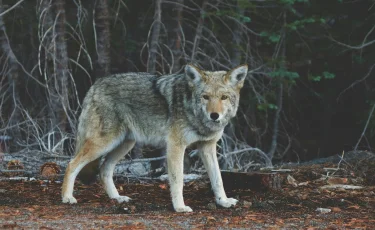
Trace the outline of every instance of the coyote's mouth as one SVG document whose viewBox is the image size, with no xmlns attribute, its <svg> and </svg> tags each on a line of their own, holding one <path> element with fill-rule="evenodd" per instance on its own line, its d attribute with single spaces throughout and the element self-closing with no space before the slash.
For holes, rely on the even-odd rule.
<svg viewBox="0 0 375 230">
<path fill-rule="evenodd" d="M 206 126 L 211 129 L 213 130 L 217 130 L 221 129 L 223 125 L 222 121 L 216 121 L 210 120 L 210 121 L 206 123 Z"/>
<path fill-rule="evenodd" d="M 219 124 L 222 122 L 219 120 L 214 120 L 210 119 L 209 118 L 208 123 L 215 124 Z"/>
</svg>

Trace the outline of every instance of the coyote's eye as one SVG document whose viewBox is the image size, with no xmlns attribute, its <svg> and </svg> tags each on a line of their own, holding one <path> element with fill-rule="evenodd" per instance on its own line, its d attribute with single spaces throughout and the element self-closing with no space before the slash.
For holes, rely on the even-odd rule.
<svg viewBox="0 0 375 230">
<path fill-rule="evenodd" d="M 209 96 L 207 95 L 203 95 L 202 97 L 204 98 L 202 99 L 209 100 Z"/>
<path fill-rule="evenodd" d="M 227 100 L 228 98 L 228 96 L 226 95 L 222 95 L 221 100 Z"/>
</svg>

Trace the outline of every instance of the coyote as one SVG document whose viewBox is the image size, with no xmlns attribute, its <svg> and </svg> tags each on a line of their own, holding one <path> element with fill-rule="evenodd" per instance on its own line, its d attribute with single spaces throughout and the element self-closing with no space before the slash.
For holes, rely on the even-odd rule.
<svg viewBox="0 0 375 230">
<path fill-rule="evenodd" d="M 195 66 L 189 64 L 185 66 L 183 74 L 178 74 L 159 76 L 146 73 L 135 73 L 117 74 L 97 80 L 89 90 L 83 102 L 83 109 L 79 119 L 76 144 L 76 154 L 67 167 L 62 187 L 62 203 L 72 203 L 78 202 L 73 196 L 74 181 L 79 173 L 84 177 L 88 177 L 98 171 L 103 186 L 110 198 L 115 199 L 119 202 L 127 202 L 131 199 L 126 196 L 120 196 L 114 184 L 113 173 L 116 163 L 130 151 L 136 142 L 166 148 L 169 180 L 173 207 L 176 212 L 192 212 L 191 208 L 185 205 L 183 197 L 183 162 L 184 152 L 187 147 L 193 144 L 197 147 L 210 179 L 216 202 L 219 206 L 228 207 L 235 206 L 238 200 L 227 197 L 224 190 L 216 153 L 216 143 L 221 138 L 224 128 L 231 118 L 235 116 L 239 102 L 239 94 L 248 71 L 247 65 L 241 65 L 230 71 L 217 71 L 213 72 L 202 70 Z M 99 169 L 99 161 L 100 157 L 106 157 Z"/>
</svg>

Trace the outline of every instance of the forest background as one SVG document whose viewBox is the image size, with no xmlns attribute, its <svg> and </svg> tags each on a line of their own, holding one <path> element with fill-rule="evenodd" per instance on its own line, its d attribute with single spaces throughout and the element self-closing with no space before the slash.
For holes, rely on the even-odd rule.
<svg viewBox="0 0 375 230">
<path fill-rule="evenodd" d="M 91 0 L 0 0 L 0 151 L 5 152 L 21 152 L 26 155 L 41 152 L 55 156 L 71 156 L 74 152 L 75 134 L 82 101 L 87 91 L 96 79 L 115 73 L 140 71 L 161 74 L 182 72 L 185 63 L 193 63 L 207 70 L 228 70 L 240 64 L 247 63 L 250 71 L 241 94 L 240 106 L 237 116 L 226 129 L 226 133 L 220 142 L 218 149 L 223 168 L 247 171 L 257 164 L 271 165 L 280 162 L 301 162 L 317 158 L 326 157 L 353 150 L 373 151 L 375 143 L 374 87 L 375 45 L 375 2 L 371 0 L 346 1 L 342 0 L 178 0 Z"/>
</svg>

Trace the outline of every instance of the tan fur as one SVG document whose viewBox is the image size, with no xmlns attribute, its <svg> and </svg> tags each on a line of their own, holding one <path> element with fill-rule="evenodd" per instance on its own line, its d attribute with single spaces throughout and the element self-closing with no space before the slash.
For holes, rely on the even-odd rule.
<svg viewBox="0 0 375 230">
<path fill-rule="evenodd" d="M 223 71 L 214 72 L 201 70 L 195 66 L 187 65 L 183 75 L 154 76 L 146 73 L 132 73 L 115 75 L 100 79 L 91 87 L 84 100 L 82 112 L 79 119 L 76 144 L 76 154 L 67 167 L 62 188 L 62 200 L 65 204 L 78 202 L 73 196 L 73 189 L 76 176 L 80 173 L 81 178 L 95 178 L 98 171 L 104 188 L 110 198 L 115 199 L 120 203 L 130 201 L 129 197 L 119 195 L 112 178 L 116 163 L 130 151 L 137 142 L 167 149 L 167 156 L 168 172 L 173 206 L 176 212 L 192 212 L 191 208 L 185 205 L 183 197 L 183 161 L 185 149 L 193 145 L 197 147 L 209 175 L 217 204 L 224 207 L 229 207 L 236 204 L 237 200 L 226 196 L 223 186 L 216 153 L 216 142 L 221 138 L 224 128 L 236 113 L 239 101 L 239 90 L 242 86 L 247 73 L 247 66 L 240 66 L 229 72 Z M 104 160 L 98 169 L 99 161 L 103 156 Z"/>
<path fill-rule="evenodd" d="M 216 112 L 217 113 L 222 113 L 223 109 L 223 103 L 220 99 L 216 98 L 212 98 L 212 100 L 211 98 L 207 104 L 207 112 L 210 113 Z"/>
</svg>

